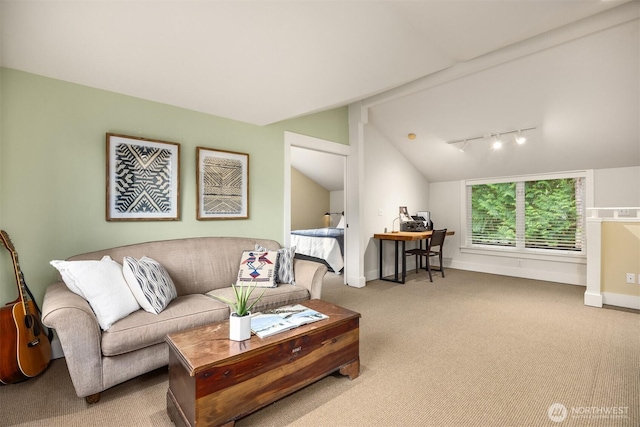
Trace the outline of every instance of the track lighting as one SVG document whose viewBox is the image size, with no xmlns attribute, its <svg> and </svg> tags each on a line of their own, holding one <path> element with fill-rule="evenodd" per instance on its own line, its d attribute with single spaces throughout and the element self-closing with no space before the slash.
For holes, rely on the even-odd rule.
<svg viewBox="0 0 640 427">
<path fill-rule="evenodd" d="M 500 139 L 500 135 L 498 134 L 497 133 L 494 137 L 494 141 L 492 145 L 492 147 L 494 150 L 498 150 L 501 148 L 502 148 L 503 143 L 502 142 Z"/>
<path fill-rule="evenodd" d="M 456 140 L 451 141 L 447 141 L 447 144 L 461 144 L 458 149 L 462 152 L 466 151 L 469 141 L 470 141 L 488 138 L 493 138 L 492 148 L 497 150 L 503 146 L 503 142 L 500 137 L 505 135 L 514 134 L 514 140 L 518 145 L 522 145 L 526 142 L 526 138 L 522 133 L 529 130 L 537 129 L 534 125 L 533 127 L 522 128 L 513 130 L 488 134 Z"/>
</svg>

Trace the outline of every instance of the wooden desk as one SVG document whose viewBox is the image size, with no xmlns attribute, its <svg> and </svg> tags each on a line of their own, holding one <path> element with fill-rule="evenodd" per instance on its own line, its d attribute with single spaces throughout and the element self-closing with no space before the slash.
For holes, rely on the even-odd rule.
<svg viewBox="0 0 640 427">
<path fill-rule="evenodd" d="M 420 241 L 429 239 L 433 232 L 431 229 L 430 231 L 418 232 L 404 232 L 376 233 L 373 237 L 380 240 L 379 255 L 379 279 L 404 284 L 406 277 L 406 257 L 405 253 L 407 241 Z M 383 243 L 385 240 L 394 241 L 395 245 L 395 260 L 394 279 L 383 277 Z M 399 278 L 398 264 L 399 262 L 399 250 L 398 245 L 400 241 L 402 244 L 402 275 L 400 280 Z M 447 231 L 446 235 L 454 235 L 455 231 Z"/>
</svg>

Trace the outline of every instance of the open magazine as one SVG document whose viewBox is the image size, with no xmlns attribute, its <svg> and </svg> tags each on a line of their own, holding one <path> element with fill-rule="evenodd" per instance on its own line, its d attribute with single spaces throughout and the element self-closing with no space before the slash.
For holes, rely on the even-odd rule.
<svg viewBox="0 0 640 427">
<path fill-rule="evenodd" d="M 328 318 L 328 316 L 299 304 L 286 306 L 253 314 L 251 318 L 251 331 L 261 338 L 264 338 L 306 324 Z"/>
</svg>

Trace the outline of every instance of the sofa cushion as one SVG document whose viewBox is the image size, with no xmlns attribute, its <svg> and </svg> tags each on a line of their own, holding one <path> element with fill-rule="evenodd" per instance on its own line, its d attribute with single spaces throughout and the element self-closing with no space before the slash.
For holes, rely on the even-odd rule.
<svg viewBox="0 0 640 427">
<path fill-rule="evenodd" d="M 81 296 L 88 301 L 95 315 L 102 330 L 108 330 L 114 322 L 121 319 L 140 308 L 124 278 L 121 265 L 108 256 L 104 256 L 100 261 L 66 261 L 54 260 L 49 263 L 59 271 L 64 282 L 71 291 Z"/>
<path fill-rule="evenodd" d="M 227 319 L 230 311 L 227 305 L 201 294 L 194 294 L 177 297 L 160 313 L 156 315 L 143 310 L 139 310 L 113 324 L 111 328 L 102 334 L 102 352 L 104 356 L 113 356 L 137 350 L 164 341 L 167 334 L 202 325 Z"/>
<path fill-rule="evenodd" d="M 258 303 L 251 310 L 253 313 L 268 309 L 275 308 L 285 305 L 293 304 L 309 300 L 310 296 L 309 292 L 306 288 L 289 284 L 282 284 L 275 288 L 266 288 L 264 293 Z M 230 287 L 228 288 L 212 290 L 206 294 L 212 298 L 219 297 L 235 301 L 235 297 L 233 293 L 233 289 Z M 257 297 L 249 299 L 253 302 Z"/>
<path fill-rule="evenodd" d="M 295 284 L 293 261 L 295 256 L 295 246 L 288 248 L 267 248 L 257 243 L 255 249 L 259 251 L 270 251 L 277 250 L 278 256 L 276 267 L 277 273 L 276 283 L 282 283 Z"/>
<path fill-rule="evenodd" d="M 242 253 L 236 286 L 249 285 L 259 287 L 277 287 L 276 280 L 277 273 L 276 268 L 278 256 L 278 251 L 265 251 L 247 250 Z"/>
<path fill-rule="evenodd" d="M 171 278 L 162 265 L 156 261 L 150 258 L 145 256 L 139 259 L 127 256 L 123 258 L 123 274 L 128 286 L 142 309 L 153 314 L 157 314 L 164 310 L 171 300 L 175 299 L 177 296 L 176 288 Z"/>
</svg>

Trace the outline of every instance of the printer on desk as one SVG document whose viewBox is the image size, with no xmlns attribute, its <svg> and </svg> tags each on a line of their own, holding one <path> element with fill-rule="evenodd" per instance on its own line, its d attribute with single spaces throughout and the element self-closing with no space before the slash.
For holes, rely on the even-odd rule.
<svg viewBox="0 0 640 427">
<path fill-rule="evenodd" d="M 422 232 L 434 229 L 433 228 L 433 224 L 430 219 L 430 212 L 426 211 L 419 211 L 417 215 L 409 217 L 411 219 L 402 218 L 401 215 L 400 231 L 407 232 Z"/>
<path fill-rule="evenodd" d="M 405 221 L 400 223 L 400 231 L 405 232 L 421 232 L 426 231 L 423 221 L 415 220 L 411 220 L 409 221 Z"/>
<path fill-rule="evenodd" d="M 432 230 L 429 228 L 429 224 L 430 212 L 418 212 L 418 215 L 409 216 L 409 214 L 406 207 L 402 206 L 400 208 L 400 231 L 417 232 Z"/>
<path fill-rule="evenodd" d="M 407 232 L 423 232 L 428 230 L 432 230 L 433 226 L 432 222 L 430 220 L 430 212 L 426 211 L 420 211 L 416 216 L 410 216 L 406 215 L 406 210 L 404 216 L 401 207 L 400 224 L 400 231 Z"/>
</svg>

